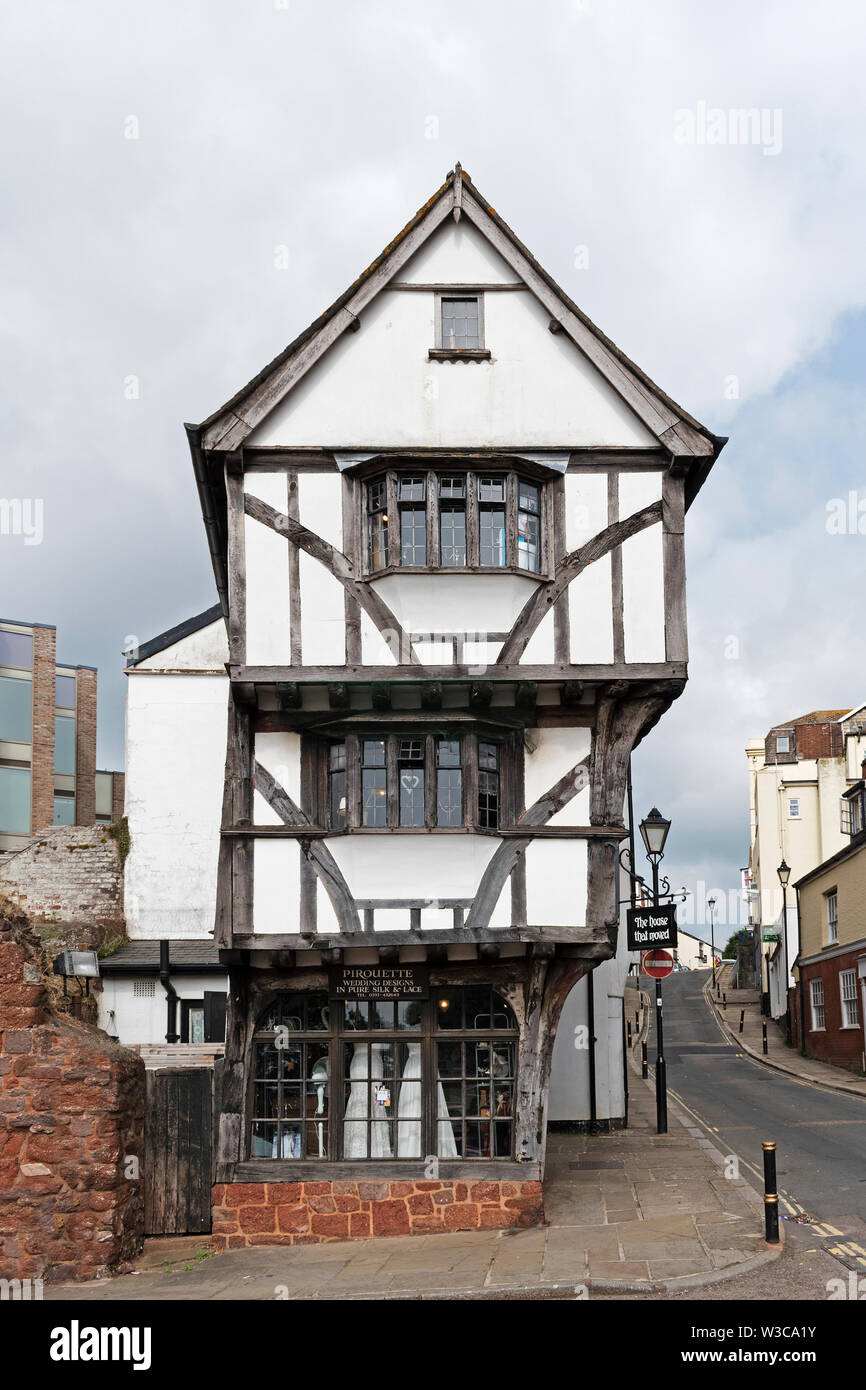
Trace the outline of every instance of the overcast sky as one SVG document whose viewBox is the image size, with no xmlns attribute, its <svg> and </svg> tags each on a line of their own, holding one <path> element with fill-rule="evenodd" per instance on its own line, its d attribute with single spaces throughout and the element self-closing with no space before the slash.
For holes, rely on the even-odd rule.
<svg viewBox="0 0 866 1390">
<path fill-rule="evenodd" d="M 677 883 L 733 890 L 749 847 L 745 740 L 812 708 L 853 706 L 866 698 L 862 626 L 866 534 L 828 532 L 828 504 L 856 493 L 866 531 L 864 356 L 866 352 L 864 8 L 860 3 L 565 0 L 532 6 L 510 0 L 317 4 L 312 0 L 80 0 L 75 6 L 34 0 L 5 8 L 0 58 L 4 180 L 2 365 L 5 399 L 1 496 L 44 499 L 44 542 L 0 536 L 0 615 L 56 624 L 60 660 L 99 666 L 99 766 L 123 766 L 124 637 L 150 637 L 216 600 L 183 424 L 205 418 L 337 297 L 460 160 L 488 199 L 589 317 L 709 429 L 732 437 L 687 520 L 691 683 L 635 757 L 637 815 L 656 802 L 673 821 L 666 864 Z M 754 141 L 732 140 L 726 114 L 744 107 L 764 113 Z"/>
</svg>

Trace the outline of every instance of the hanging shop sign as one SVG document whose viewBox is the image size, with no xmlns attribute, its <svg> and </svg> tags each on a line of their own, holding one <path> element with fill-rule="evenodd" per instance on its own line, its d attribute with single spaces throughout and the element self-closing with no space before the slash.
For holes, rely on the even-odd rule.
<svg viewBox="0 0 866 1390">
<path fill-rule="evenodd" d="M 678 942 L 675 904 L 670 903 L 655 906 L 627 909 L 627 926 L 628 948 L 631 952 L 663 947 L 676 947 Z"/>
<path fill-rule="evenodd" d="M 409 965 L 394 966 L 378 965 L 363 966 L 341 965 L 331 967 L 329 973 L 329 992 L 331 999 L 376 1000 L 400 1000 L 410 999 L 427 1000 L 429 993 L 427 966 Z"/>
</svg>

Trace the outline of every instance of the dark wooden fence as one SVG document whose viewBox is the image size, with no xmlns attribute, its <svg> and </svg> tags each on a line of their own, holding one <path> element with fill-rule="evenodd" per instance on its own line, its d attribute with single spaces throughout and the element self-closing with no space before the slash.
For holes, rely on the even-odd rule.
<svg viewBox="0 0 866 1390">
<path fill-rule="evenodd" d="M 211 1196 L 213 1149 L 213 1068 L 182 1068 L 174 1070 L 150 1070 L 146 1071 L 147 1101 L 145 1128 L 145 1235 L 208 1233 L 211 1228 Z"/>
</svg>

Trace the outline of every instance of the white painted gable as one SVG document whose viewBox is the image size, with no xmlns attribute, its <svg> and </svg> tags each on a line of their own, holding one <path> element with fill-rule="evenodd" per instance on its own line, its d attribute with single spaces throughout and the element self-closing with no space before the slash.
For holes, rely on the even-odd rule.
<svg viewBox="0 0 866 1390">
<path fill-rule="evenodd" d="M 509 448 L 527 446 L 570 448 L 591 446 L 652 447 L 657 441 L 566 335 L 549 333 L 549 314 L 529 290 L 488 291 L 484 296 L 485 344 L 493 354 L 490 361 L 428 361 L 428 350 L 435 345 L 434 292 L 385 288 L 360 314 L 360 331 L 343 335 L 246 439 L 250 447 L 411 448 Z M 464 221 L 446 223 L 424 244 L 397 278 L 398 282 L 449 284 L 513 284 L 518 277 L 476 228 Z"/>
<path fill-rule="evenodd" d="M 137 670 L 212 670 L 223 673 L 229 658 L 225 621 L 220 616 L 212 623 L 194 632 L 138 663 Z"/>
</svg>

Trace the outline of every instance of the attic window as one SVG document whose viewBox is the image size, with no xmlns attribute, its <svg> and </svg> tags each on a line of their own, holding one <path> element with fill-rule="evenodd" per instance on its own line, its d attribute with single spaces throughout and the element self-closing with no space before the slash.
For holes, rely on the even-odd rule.
<svg viewBox="0 0 866 1390">
<path fill-rule="evenodd" d="M 489 359 L 491 354 L 484 346 L 484 328 L 483 295 L 475 294 L 441 292 L 435 295 L 435 347 L 430 349 L 430 358 L 447 359 Z"/>
</svg>

